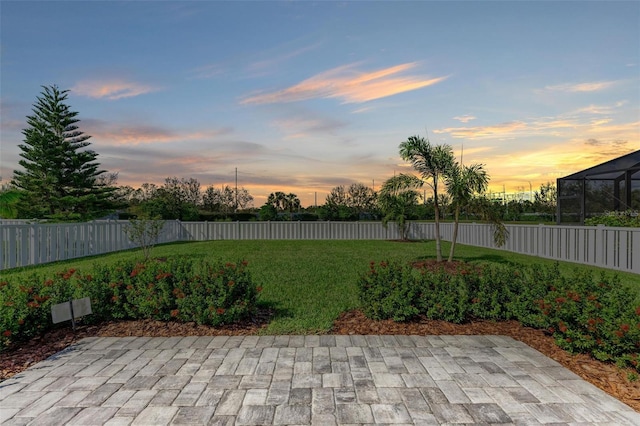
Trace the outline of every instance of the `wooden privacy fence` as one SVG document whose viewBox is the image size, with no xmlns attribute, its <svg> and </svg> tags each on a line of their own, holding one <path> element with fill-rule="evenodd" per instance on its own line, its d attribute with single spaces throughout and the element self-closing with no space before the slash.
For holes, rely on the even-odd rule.
<svg viewBox="0 0 640 426">
<path fill-rule="evenodd" d="M 509 232 L 509 237 L 504 247 L 496 247 L 493 241 L 493 232 L 491 226 L 487 224 L 464 223 L 459 225 L 458 243 L 467 245 L 499 249 L 512 252 L 552 259 L 596 266 L 630 272 L 640 273 L 640 228 L 631 228 L 596 226 L 516 225 L 512 224 L 506 225 Z M 441 236 L 446 240 L 451 240 L 453 224 L 447 223 L 441 230 Z"/>
<path fill-rule="evenodd" d="M 509 235 L 506 245 L 499 248 L 493 244 L 493 229 L 490 224 L 461 223 L 458 234 L 458 244 L 491 248 L 551 259 L 580 263 L 636 273 L 640 273 L 640 228 L 594 227 L 582 226 L 506 225 Z M 0 269 L 5 269 L 93 255 L 134 248 L 125 231 L 127 221 L 115 220 L 73 224 L 31 224 L 0 221 Z M 385 228 L 380 222 L 189 222 L 167 221 L 157 243 L 181 241 L 272 239 L 339 240 L 392 240 L 401 237 L 394 223 Z M 410 222 L 407 237 L 418 240 L 435 238 L 435 226 L 433 222 Z M 442 223 L 441 234 L 443 240 L 452 241 L 453 223 Z"/>
<path fill-rule="evenodd" d="M 23 266 L 33 265 L 94 255 L 135 248 L 136 244 L 130 241 L 126 232 L 127 221 L 96 221 L 85 223 L 42 224 L 24 222 L 19 224 L 8 224 L 0 220 L 0 270 Z M 170 221 L 165 223 L 164 227 L 158 239 L 158 243 L 181 241 L 181 226 L 179 222 Z"/>
<path fill-rule="evenodd" d="M 183 230 L 183 239 L 189 241 L 224 240 L 283 239 L 327 240 L 391 240 L 401 238 L 397 226 L 391 222 L 387 228 L 379 222 L 300 222 L 182 222 Z M 409 225 L 409 239 L 434 239 L 434 228 L 432 223 L 422 223 L 414 222 Z"/>
</svg>

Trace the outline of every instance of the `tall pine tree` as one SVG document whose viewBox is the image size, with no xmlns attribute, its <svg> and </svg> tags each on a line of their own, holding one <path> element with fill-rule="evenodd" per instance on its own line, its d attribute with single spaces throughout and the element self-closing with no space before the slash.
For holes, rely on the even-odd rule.
<svg viewBox="0 0 640 426">
<path fill-rule="evenodd" d="M 109 198 L 115 188 L 107 186 L 98 179 L 105 171 L 99 169 L 96 152 L 86 148 L 91 144 L 87 140 L 91 137 L 78 130 L 77 112 L 72 112 L 66 102 L 68 90 L 60 91 L 56 85 L 45 86 L 32 109 L 33 115 L 27 117 L 28 128 L 23 130 L 24 142 L 18 146 L 22 150 L 20 164 L 24 170 L 15 170 L 12 183 L 23 191 L 18 208 L 22 218 L 45 218 L 57 220 L 86 220 L 102 216 L 114 208 Z"/>
</svg>

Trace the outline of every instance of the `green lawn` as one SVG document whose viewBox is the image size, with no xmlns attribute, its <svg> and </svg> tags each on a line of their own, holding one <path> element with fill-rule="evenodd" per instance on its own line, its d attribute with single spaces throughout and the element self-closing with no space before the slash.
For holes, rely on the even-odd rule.
<svg viewBox="0 0 640 426">
<path fill-rule="evenodd" d="M 393 260 L 408 261 L 435 257 L 435 245 L 434 241 L 406 243 L 387 241 L 276 241 L 255 240 L 251 241 L 214 241 L 160 245 L 153 250 L 153 257 L 184 255 L 228 261 L 247 260 L 254 282 L 263 287 L 260 303 L 276 310 L 275 317 L 265 332 L 269 334 L 310 333 L 327 331 L 331 326 L 333 321 L 341 312 L 358 307 L 357 284 L 358 277 L 368 269 L 370 261 Z M 126 251 L 112 254 L 61 262 L 44 266 L 25 268 L 2 272 L 3 278 L 29 275 L 33 272 L 50 275 L 69 266 L 88 272 L 94 263 L 114 262 L 131 257 L 141 258 L 140 251 Z M 554 261 L 495 250 L 458 245 L 455 259 L 471 262 L 516 262 L 524 264 L 550 264 Z M 622 282 L 637 294 L 640 302 L 640 275 L 619 272 Z M 568 272 L 576 268 L 586 268 L 578 264 L 561 263 L 561 269 Z M 443 252 L 448 253 L 449 244 L 444 242 Z M 601 269 L 589 267 L 597 272 Z"/>
</svg>

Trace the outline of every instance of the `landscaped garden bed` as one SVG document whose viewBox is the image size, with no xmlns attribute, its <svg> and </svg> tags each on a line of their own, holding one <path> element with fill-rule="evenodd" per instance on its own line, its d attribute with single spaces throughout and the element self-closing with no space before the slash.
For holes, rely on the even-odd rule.
<svg viewBox="0 0 640 426">
<path fill-rule="evenodd" d="M 2 310 L 5 342 L 12 345 L 0 353 L 0 377 L 7 378 L 84 336 L 163 336 L 257 334 L 505 334 L 529 344 L 640 411 L 640 386 L 637 377 L 637 350 L 629 347 L 638 343 L 638 282 L 634 276 L 593 273 L 591 269 L 561 264 L 504 253 L 460 246 L 458 263 L 434 265 L 429 259 L 432 243 L 332 241 L 253 241 L 249 242 L 211 242 L 157 247 L 152 263 L 140 263 L 134 252 L 114 254 L 97 259 L 80 260 L 22 271 L 11 271 L 3 276 L 2 303 L 14 304 Z M 50 326 L 49 308 L 55 300 L 91 296 L 95 313 L 84 319 L 75 335 L 67 325 L 43 333 Z M 247 259 L 243 261 L 222 261 L 213 253 L 224 253 L 224 259 Z M 590 352 L 599 359 L 577 352 Z M 363 292 L 366 283 L 373 287 Z M 7 327 L 9 315 L 14 321 Z"/>
</svg>

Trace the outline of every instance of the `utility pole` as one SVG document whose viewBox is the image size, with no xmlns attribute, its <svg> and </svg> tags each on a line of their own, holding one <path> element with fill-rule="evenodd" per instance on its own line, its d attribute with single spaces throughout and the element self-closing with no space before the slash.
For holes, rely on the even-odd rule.
<svg viewBox="0 0 640 426">
<path fill-rule="evenodd" d="M 238 179 L 237 166 L 235 169 L 235 210 L 237 213 L 238 207 Z"/>
</svg>

